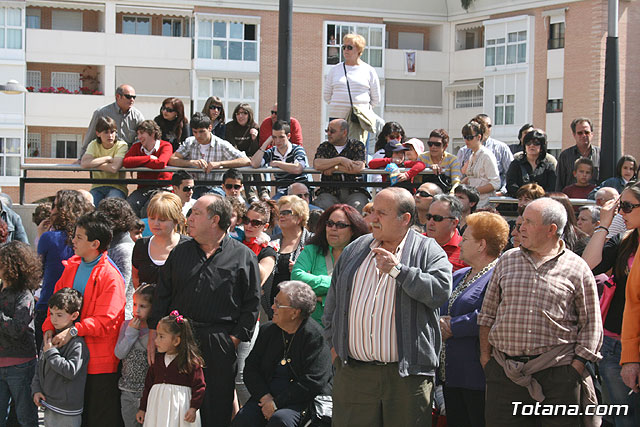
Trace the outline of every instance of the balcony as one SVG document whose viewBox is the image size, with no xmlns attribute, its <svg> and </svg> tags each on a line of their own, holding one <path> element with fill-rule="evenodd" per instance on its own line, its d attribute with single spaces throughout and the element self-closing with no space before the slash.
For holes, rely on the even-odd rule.
<svg viewBox="0 0 640 427">
<path fill-rule="evenodd" d="M 93 95 L 57 94 L 55 93 L 26 93 L 26 126 L 78 127 L 86 128 L 89 123 L 93 111 L 113 101 L 113 96 Z"/>
<path fill-rule="evenodd" d="M 474 49 L 462 50 L 452 52 L 453 58 L 453 62 L 451 72 L 451 81 L 482 78 L 484 74 L 484 48 L 478 48 Z"/>
<path fill-rule="evenodd" d="M 442 52 L 434 51 L 415 51 L 416 55 L 415 74 L 411 74 L 411 79 L 420 80 L 437 80 L 446 81 L 448 77 L 449 62 L 448 56 Z M 393 49 L 385 49 L 385 57 L 384 78 L 397 79 L 407 79 L 405 50 Z"/>
</svg>

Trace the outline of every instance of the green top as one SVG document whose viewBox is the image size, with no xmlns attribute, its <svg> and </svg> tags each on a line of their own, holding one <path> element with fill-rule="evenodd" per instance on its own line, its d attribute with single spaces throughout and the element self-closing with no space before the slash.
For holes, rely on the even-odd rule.
<svg viewBox="0 0 640 427">
<path fill-rule="evenodd" d="M 324 302 L 331 283 L 331 277 L 327 272 L 327 262 L 325 257 L 318 246 L 311 244 L 307 244 L 304 248 L 297 259 L 291 273 L 291 279 L 303 281 L 309 285 L 318 297 L 322 297 L 322 301 L 317 302 L 315 311 L 311 315 L 312 318 L 322 325 L 322 319 L 324 308 Z M 328 253 L 331 258 L 332 263 L 335 263 L 332 253 L 332 248 L 329 247 Z"/>
<path fill-rule="evenodd" d="M 128 150 L 128 146 L 126 142 L 118 139 L 111 148 L 105 150 L 104 146 L 95 139 L 89 145 L 85 154 L 89 154 L 95 158 L 98 158 L 107 156 L 124 158 Z M 99 171 L 92 171 L 91 174 L 92 178 L 97 179 L 125 179 L 127 172 L 121 171 L 114 173 Z M 93 184 L 91 189 L 103 186 L 107 186 L 117 188 L 127 195 L 128 191 L 126 184 Z"/>
</svg>

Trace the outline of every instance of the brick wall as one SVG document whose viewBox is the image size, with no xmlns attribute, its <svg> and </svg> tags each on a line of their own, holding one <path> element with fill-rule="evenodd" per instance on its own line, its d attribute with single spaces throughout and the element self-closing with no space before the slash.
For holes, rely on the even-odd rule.
<svg viewBox="0 0 640 427">
<path fill-rule="evenodd" d="M 64 72 L 77 73 L 81 74 L 86 67 L 86 65 L 64 64 L 40 63 L 27 63 L 27 71 L 40 71 L 41 75 L 41 83 L 42 87 L 47 87 L 51 86 L 51 72 Z M 81 85 L 82 87 L 82 80 Z"/>
</svg>

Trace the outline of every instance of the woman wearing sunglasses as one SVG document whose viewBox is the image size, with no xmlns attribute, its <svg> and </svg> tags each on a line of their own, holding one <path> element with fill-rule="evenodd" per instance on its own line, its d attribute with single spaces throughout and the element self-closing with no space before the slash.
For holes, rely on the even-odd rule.
<svg viewBox="0 0 640 427">
<path fill-rule="evenodd" d="M 443 191 L 453 193 L 456 186 L 460 184 L 461 178 L 460 166 L 456 156 L 445 151 L 448 146 L 449 140 L 449 134 L 443 129 L 435 129 L 431 132 L 427 143 L 428 147 L 428 151 L 419 154 L 417 163 L 408 171 L 400 176 L 398 180 L 411 179 L 428 166 L 433 172 L 433 175 L 423 176 L 422 182 L 432 182 L 439 186 Z M 407 177 L 403 179 L 402 175 Z"/>
<path fill-rule="evenodd" d="M 496 191 L 501 188 L 501 182 L 497 162 L 493 153 L 482 144 L 483 137 L 482 126 L 479 122 L 473 120 L 462 127 L 462 133 L 466 146 L 471 150 L 472 154 L 470 158 L 461 168 L 462 174 L 466 175 L 460 183 L 467 184 L 477 189 L 480 195 L 480 200 L 476 208 L 486 207 L 489 203 L 489 197 L 494 196 Z"/>
<path fill-rule="evenodd" d="M 635 332 L 636 340 L 640 323 L 638 318 L 627 317 L 626 310 L 632 311 L 633 303 L 626 298 L 632 293 L 625 289 L 633 283 L 630 271 L 638 248 L 640 220 L 640 184 L 636 183 L 624 190 L 619 199 L 613 199 L 605 203 L 600 210 L 600 221 L 582 255 L 595 275 L 612 270 L 613 274 L 605 284 L 600 302 L 603 319 L 604 339 L 601 350 L 603 358 L 599 363 L 599 371 L 602 378 L 603 391 L 609 398 L 608 404 L 621 404 L 628 405 L 629 413 L 626 417 L 614 416 L 615 426 L 640 426 L 640 394 L 636 393 L 629 395 L 630 389 L 624 378 L 627 374 L 631 377 L 640 375 L 640 356 L 637 345 L 629 352 L 622 347 L 624 313 L 625 330 L 628 321 L 634 321 L 635 325 L 629 324 Z M 619 234 L 607 240 L 608 229 L 617 211 L 622 215 L 628 231 Z M 625 357 L 621 357 L 624 349 Z"/>
<path fill-rule="evenodd" d="M 330 285 L 333 269 L 345 247 L 357 238 L 369 232 L 367 224 L 355 208 L 345 204 L 335 204 L 325 211 L 319 218 L 315 235 L 309 239 L 293 267 L 291 274 L 291 279 L 305 282 L 312 288 L 317 297 L 317 306 L 311 317 L 321 324 L 321 320 L 323 313 L 324 301 Z"/>
<path fill-rule="evenodd" d="M 361 108 L 370 109 L 380 103 L 380 86 L 378 76 L 374 68 L 360 59 L 366 45 L 364 37 L 357 34 L 348 34 L 343 37 L 342 50 L 345 61 L 332 67 L 326 78 L 323 96 L 328 105 L 329 120 L 340 118 L 348 119 L 352 109 L 352 104 Z M 347 80 L 349 85 L 347 88 Z"/>
<path fill-rule="evenodd" d="M 162 140 L 170 142 L 174 152 L 178 149 L 180 145 L 187 137 L 191 136 L 191 131 L 188 120 L 184 113 L 184 104 L 180 99 L 171 97 L 164 100 L 160 109 L 160 114 L 153 119 L 159 125 L 162 132 Z"/>
<path fill-rule="evenodd" d="M 226 127 L 226 120 L 224 108 L 222 101 L 218 96 L 212 96 L 207 99 L 203 108 L 202 113 L 210 117 L 212 124 L 212 133 L 219 138 L 225 139 Z"/>
<path fill-rule="evenodd" d="M 547 151 L 547 137 L 544 131 L 538 129 L 527 132 L 523 138 L 525 150 L 515 155 L 513 160 L 510 165 L 506 175 L 507 185 L 507 191 L 510 196 L 514 198 L 519 188 L 523 185 L 534 182 L 540 185 L 547 192 L 554 192 L 556 183 L 556 164 L 555 159 L 550 160 Z"/>
</svg>

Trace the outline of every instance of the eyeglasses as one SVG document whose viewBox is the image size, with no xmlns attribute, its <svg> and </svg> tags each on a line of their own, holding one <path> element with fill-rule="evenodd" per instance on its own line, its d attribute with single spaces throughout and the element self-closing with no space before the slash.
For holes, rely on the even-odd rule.
<svg viewBox="0 0 640 427">
<path fill-rule="evenodd" d="M 216 110 L 220 111 L 222 110 L 222 106 L 214 105 L 212 105 L 208 108 L 211 110 Z"/>
<path fill-rule="evenodd" d="M 417 191 L 416 195 L 417 195 L 424 198 L 433 197 L 433 195 L 426 191 Z"/>
<path fill-rule="evenodd" d="M 462 137 L 464 138 L 464 139 L 468 141 L 475 139 L 478 135 L 467 135 Z"/>
<path fill-rule="evenodd" d="M 442 142 L 440 142 L 428 141 L 427 143 L 429 147 L 433 147 L 433 146 L 437 147 L 441 147 L 443 145 Z"/>
<path fill-rule="evenodd" d="M 185 186 L 181 188 L 183 192 L 188 192 L 193 191 L 194 187 L 195 186 Z"/>
<path fill-rule="evenodd" d="M 286 216 L 293 215 L 293 211 L 291 210 L 283 210 L 279 212 L 280 217 L 281 216 Z"/>
<path fill-rule="evenodd" d="M 343 45 L 342 48 L 344 50 L 348 50 L 350 51 L 354 49 L 354 46 L 352 45 Z"/>
<path fill-rule="evenodd" d="M 328 220 L 326 223 L 326 228 L 330 228 L 345 229 L 351 227 L 351 225 L 347 223 L 341 222 L 335 222 L 331 220 Z"/>
<path fill-rule="evenodd" d="M 239 111 L 235 114 L 238 115 L 248 115 L 248 112 L 246 111 Z"/>
<path fill-rule="evenodd" d="M 429 220 L 433 219 L 436 222 L 441 222 L 445 219 L 456 219 L 455 217 L 449 216 L 445 217 L 440 215 L 432 215 L 428 213 L 426 216 L 426 219 Z"/>
<path fill-rule="evenodd" d="M 583 131 L 579 131 L 575 133 L 580 136 L 587 135 L 587 136 L 591 134 L 593 132 L 587 130 Z"/>
<path fill-rule="evenodd" d="M 136 99 L 136 95 L 124 94 L 123 95 L 124 97 L 129 100 L 134 100 Z"/>
<path fill-rule="evenodd" d="M 170 113 L 176 112 L 176 110 L 172 108 L 168 107 L 164 107 L 163 105 L 162 110 L 167 112 Z"/>
<path fill-rule="evenodd" d="M 487 127 L 487 128 L 491 129 L 489 128 L 492 128 L 492 124 L 488 124 Z"/>
<path fill-rule="evenodd" d="M 277 111 L 275 110 L 271 110 L 271 114 L 273 115 L 277 115 Z"/>
<path fill-rule="evenodd" d="M 224 184 L 225 189 L 230 190 L 232 189 L 239 190 L 242 188 L 242 184 Z"/>
<path fill-rule="evenodd" d="M 282 305 L 277 302 L 278 301 L 274 301 L 274 305 L 277 309 L 286 308 L 294 308 L 294 307 L 287 305 Z"/>
<path fill-rule="evenodd" d="M 310 197 L 310 193 L 308 192 L 304 193 L 296 194 L 296 196 L 302 199 L 308 199 Z"/>
<path fill-rule="evenodd" d="M 526 146 L 528 145 L 541 146 L 541 145 L 540 141 L 531 139 L 533 140 L 531 140 L 525 141 L 524 144 Z"/>
<path fill-rule="evenodd" d="M 249 224 L 255 227 L 259 227 L 265 225 L 266 223 L 267 222 L 255 219 L 251 219 L 246 216 L 245 215 L 242 219 L 242 223 L 245 225 L 249 225 Z"/>
<path fill-rule="evenodd" d="M 633 204 L 629 202 L 625 201 L 621 202 L 620 201 L 619 210 L 621 211 L 628 214 L 632 212 L 634 208 L 640 207 L 640 204 Z"/>
<path fill-rule="evenodd" d="M 338 130 L 333 129 L 329 128 L 325 130 L 326 133 L 331 134 L 338 132 Z"/>
</svg>

